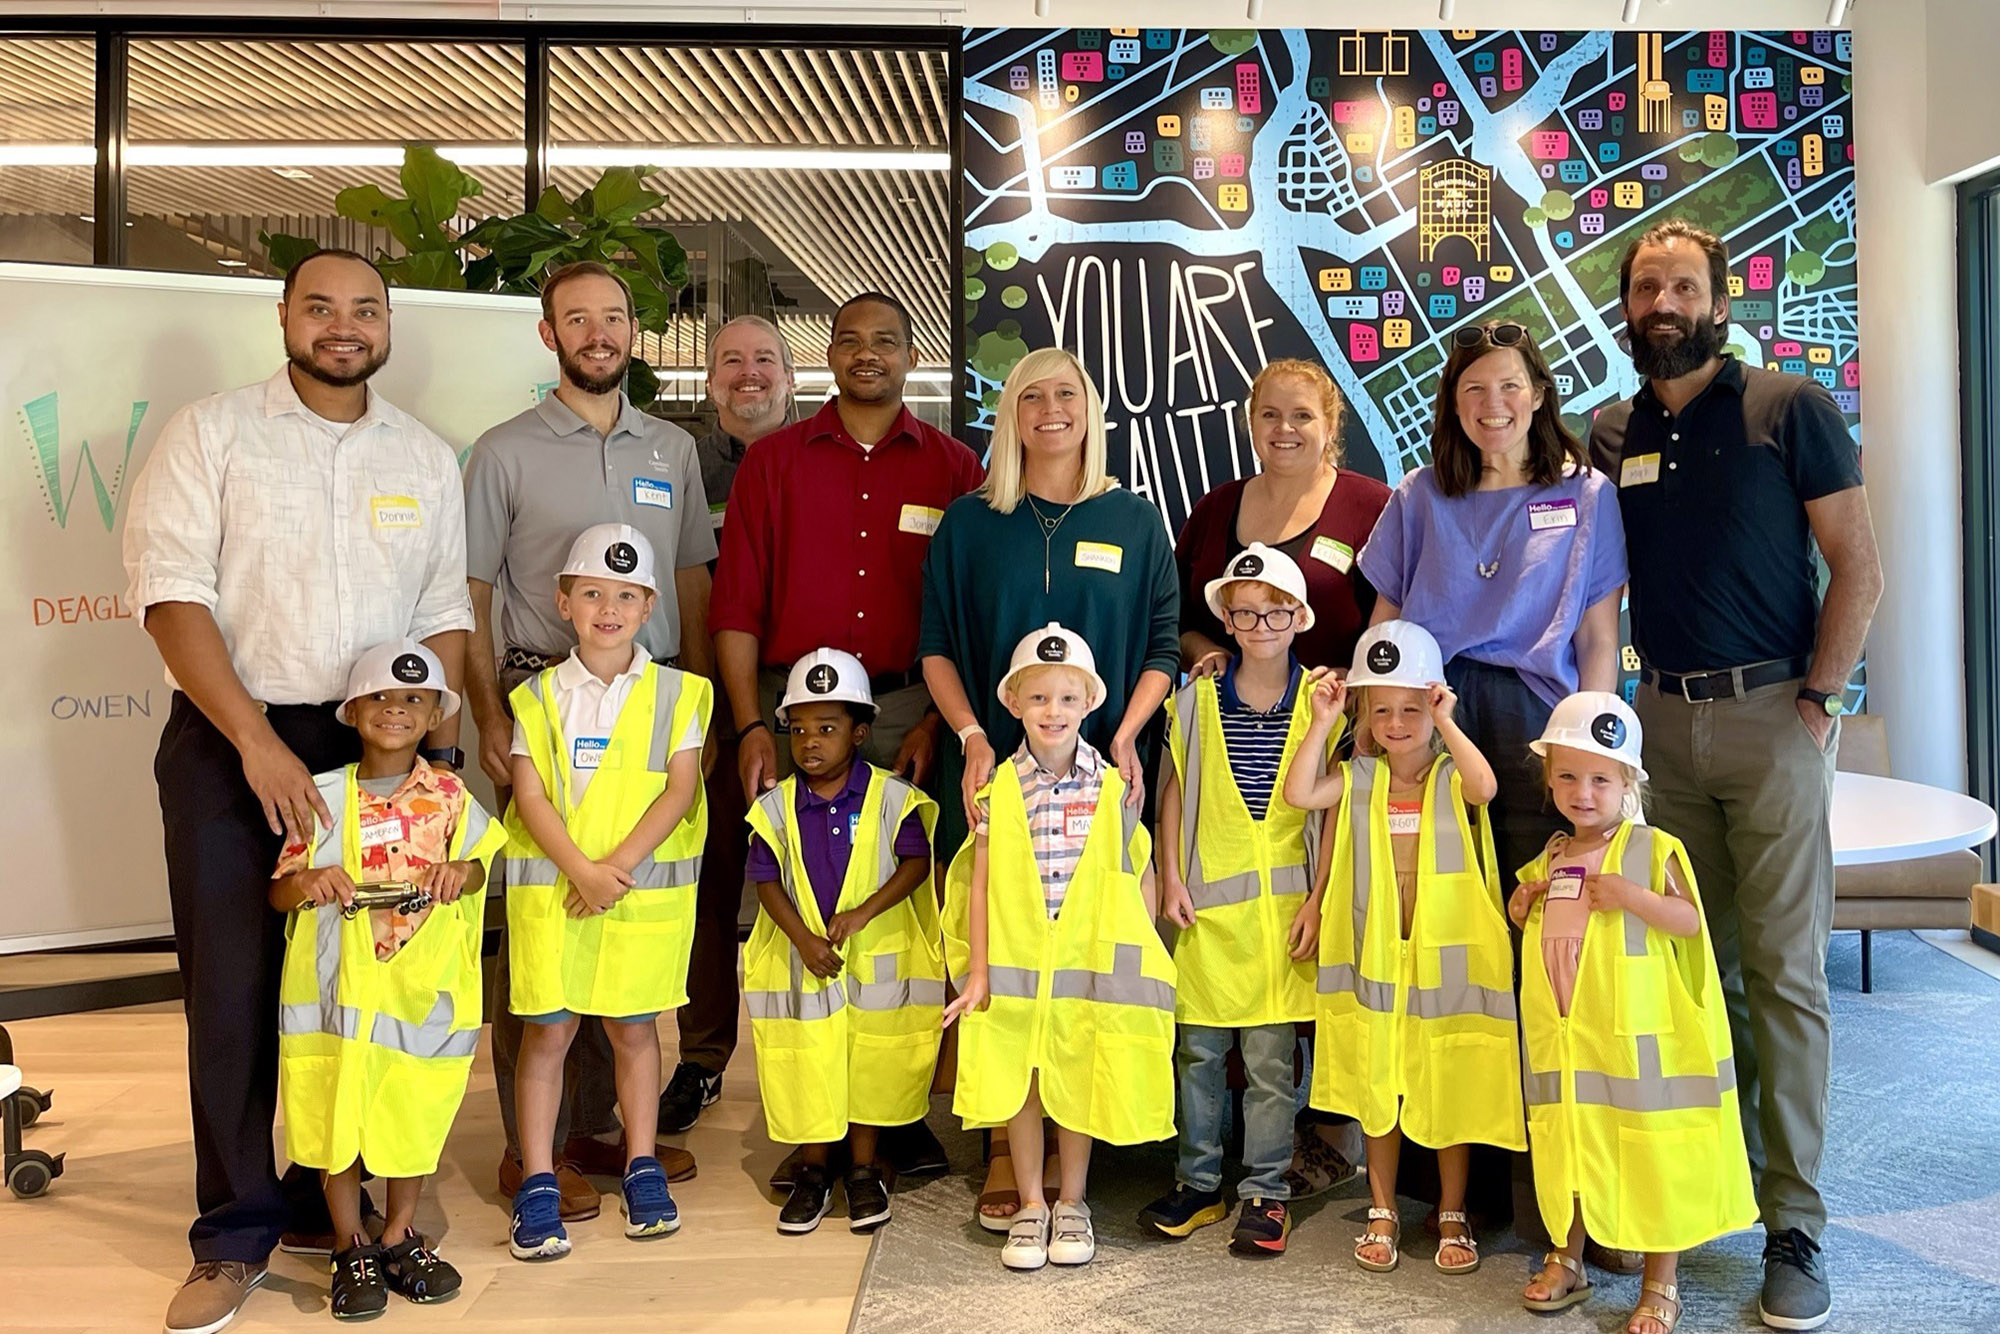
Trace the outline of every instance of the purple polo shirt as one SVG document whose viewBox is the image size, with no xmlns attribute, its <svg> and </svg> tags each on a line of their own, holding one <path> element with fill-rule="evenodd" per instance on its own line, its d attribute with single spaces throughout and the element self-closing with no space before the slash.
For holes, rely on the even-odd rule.
<svg viewBox="0 0 2000 1334">
<path fill-rule="evenodd" d="M 801 775 L 796 790 L 795 813 L 800 842 L 800 853 L 823 923 L 834 915 L 850 861 L 853 839 L 872 774 L 872 765 L 858 760 L 852 765 L 845 787 L 830 800 L 816 795 Z M 753 883 L 782 882 L 783 877 L 777 856 L 761 836 L 753 832 L 745 871 Z M 930 856 L 930 844 L 919 814 L 913 811 L 899 827 L 894 849 L 897 857 Z"/>
</svg>

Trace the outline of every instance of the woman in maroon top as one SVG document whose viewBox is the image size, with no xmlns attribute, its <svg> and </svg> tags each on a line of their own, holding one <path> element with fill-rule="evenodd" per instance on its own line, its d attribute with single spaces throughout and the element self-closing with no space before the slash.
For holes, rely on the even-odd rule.
<svg viewBox="0 0 2000 1334">
<path fill-rule="evenodd" d="M 1341 469 L 1339 438 L 1344 405 L 1337 387 L 1322 366 L 1301 360 L 1281 360 L 1268 364 L 1252 382 L 1248 409 L 1251 438 L 1262 472 L 1218 487 L 1195 505 L 1175 548 L 1181 583 L 1181 649 L 1184 668 L 1196 676 L 1220 671 L 1233 653 L 1227 633 L 1207 607 L 1202 591 L 1208 581 L 1220 577 L 1227 562 L 1251 542 L 1262 542 L 1287 552 L 1305 573 L 1315 625 L 1296 639 L 1294 651 L 1303 666 L 1347 669 L 1358 637 L 1367 626 L 1375 597 L 1354 562 L 1392 494 L 1379 480 Z"/>
</svg>

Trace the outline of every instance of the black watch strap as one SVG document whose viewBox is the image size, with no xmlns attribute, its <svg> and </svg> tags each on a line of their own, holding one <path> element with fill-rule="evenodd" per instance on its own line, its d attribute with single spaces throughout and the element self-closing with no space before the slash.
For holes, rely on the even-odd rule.
<svg viewBox="0 0 2000 1334">
<path fill-rule="evenodd" d="M 739 738 L 746 736 L 755 729 L 762 728 L 768 732 L 770 728 L 765 719 L 760 717 L 752 720 L 747 724 L 740 728 L 738 734 Z"/>
<path fill-rule="evenodd" d="M 1823 706 L 1832 696 L 1831 692 L 1821 691 L 1806 687 L 1801 687 L 1797 693 L 1797 698 L 1808 701 L 1816 705 Z"/>
</svg>

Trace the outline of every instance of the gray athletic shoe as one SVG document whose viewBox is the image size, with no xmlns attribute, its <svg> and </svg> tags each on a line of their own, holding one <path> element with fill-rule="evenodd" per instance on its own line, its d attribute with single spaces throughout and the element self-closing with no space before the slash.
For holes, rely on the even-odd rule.
<svg viewBox="0 0 2000 1334">
<path fill-rule="evenodd" d="M 1768 1235 L 1763 1255 L 1764 1277 L 1758 1312 L 1764 1324 L 1775 1329 L 1801 1331 L 1818 1329 L 1829 1319 L 1831 1305 L 1830 1287 L 1820 1258 L 1821 1248 L 1815 1241 L 1796 1228 Z"/>
</svg>

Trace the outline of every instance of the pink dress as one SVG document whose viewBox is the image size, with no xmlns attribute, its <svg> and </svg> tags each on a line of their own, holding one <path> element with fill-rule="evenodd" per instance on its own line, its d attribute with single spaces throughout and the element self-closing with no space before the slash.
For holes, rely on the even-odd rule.
<svg viewBox="0 0 2000 1334">
<path fill-rule="evenodd" d="M 1562 899 L 1543 896 L 1542 954 L 1545 971 L 1561 1015 L 1568 1015 L 1577 977 L 1581 950 L 1591 911 L 1587 897 Z M 1567 851 L 1568 837 L 1558 835 L 1551 846 L 1549 864 L 1552 874 L 1558 868 L 1581 867 L 1586 875 L 1599 873 L 1606 848 L 1602 845 L 1588 853 L 1573 855 Z"/>
</svg>

